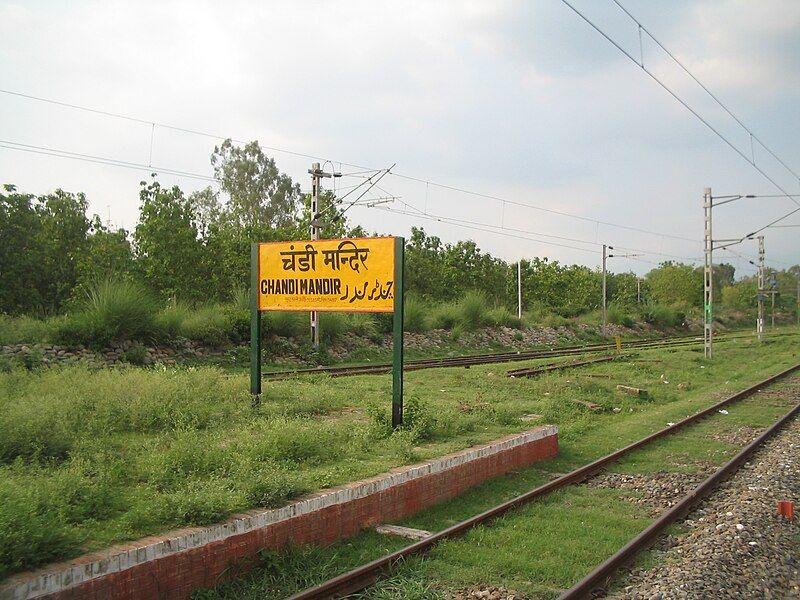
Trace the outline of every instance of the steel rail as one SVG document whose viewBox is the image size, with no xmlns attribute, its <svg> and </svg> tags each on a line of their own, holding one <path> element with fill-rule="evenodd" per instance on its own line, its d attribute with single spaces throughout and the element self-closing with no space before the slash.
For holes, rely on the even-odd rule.
<svg viewBox="0 0 800 600">
<path fill-rule="evenodd" d="M 686 418 L 558 478 L 410 545 L 292 596 L 289 600 L 324 600 L 341 597 L 363 590 L 391 573 L 404 558 L 427 552 L 440 541 L 461 536 L 475 526 L 486 523 L 510 510 L 517 508 L 560 488 L 583 481 L 627 454 L 716 412 L 720 408 L 747 397 L 780 379 L 800 369 L 798 364 L 745 389 Z"/>
<path fill-rule="evenodd" d="M 613 350 L 617 347 L 613 344 L 595 344 L 597 345 L 577 346 L 514 352 L 428 359 L 405 362 L 404 371 L 412 371 L 433 368 L 462 367 L 509 362 L 516 362 L 539 358 L 548 358 Z M 331 366 L 279 371 L 264 374 L 264 380 L 277 381 L 284 380 L 303 375 L 316 374 L 326 374 L 333 377 L 389 373 L 393 367 L 390 363 L 378 363 L 347 366 Z M 637 349 L 675 347 L 699 344 L 703 339 L 693 335 L 659 340 L 635 340 L 624 343 L 625 349 Z M 752 337 L 751 335 L 717 338 L 719 342 Z"/>
<path fill-rule="evenodd" d="M 534 377 L 538 375 L 555 371 L 577 367 L 593 364 L 611 361 L 625 357 L 622 355 L 612 355 L 591 359 L 561 363 L 550 364 L 534 367 L 509 370 L 506 375 L 509 377 Z"/>
<path fill-rule="evenodd" d="M 560 596 L 558 600 L 574 600 L 589 597 L 591 593 L 609 579 L 618 569 L 626 564 L 637 554 L 651 545 L 666 527 L 689 513 L 694 505 L 712 493 L 718 485 L 737 470 L 741 464 L 751 456 L 769 438 L 800 413 L 800 404 L 798 404 L 749 444 L 733 458 L 672 507 L 666 511 L 654 522 L 574 586 Z"/>
</svg>

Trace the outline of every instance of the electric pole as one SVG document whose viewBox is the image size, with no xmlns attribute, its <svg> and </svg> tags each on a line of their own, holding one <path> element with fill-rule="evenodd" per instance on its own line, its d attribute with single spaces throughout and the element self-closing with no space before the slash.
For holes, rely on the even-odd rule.
<svg viewBox="0 0 800 600">
<path fill-rule="evenodd" d="M 603 243 L 602 250 L 602 328 L 604 332 L 607 326 L 607 318 L 606 281 L 606 272 L 607 250 L 607 246 Z"/>
<path fill-rule="evenodd" d="M 518 318 L 522 319 L 522 293 L 521 270 L 521 258 L 518 262 L 518 267 L 517 271 L 518 279 L 517 293 L 518 299 Z"/>
<path fill-rule="evenodd" d="M 770 277 L 771 297 L 771 329 L 774 330 L 775 328 L 775 298 L 777 290 L 777 286 L 776 273 L 772 272 Z"/>
<path fill-rule="evenodd" d="M 641 304 L 641 279 L 637 277 L 637 304 Z"/>
<path fill-rule="evenodd" d="M 319 201 L 321 182 L 321 177 L 331 177 L 331 175 L 321 170 L 320 163 L 314 162 L 308 172 L 312 177 L 311 212 L 311 217 L 310 232 L 312 240 L 320 240 L 320 227 L 319 219 L 320 214 L 319 205 Z M 310 311 L 310 318 L 311 340 L 315 348 L 319 347 L 319 340 L 320 336 L 319 327 L 319 311 Z"/>
<path fill-rule="evenodd" d="M 707 359 L 712 357 L 713 329 L 713 252 L 712 227 L 712 195 L 711 188 L 706 188 L 704 195 L 704 244 L 705 248 L 704 255 L 705 259 L 704 266 L 704 355 Z"/>
<path fill-rule="evenodd" d="M 764 333 L 764 294 L 765 290 L 764 265 L 765 252 L 764 241 L 764 236 L 758 236 L 759 254 L 758 281 L 758 291 L 757 295 L 758 303 L 757 330 L 758 340 L 762 342 Z"/>
</svg>

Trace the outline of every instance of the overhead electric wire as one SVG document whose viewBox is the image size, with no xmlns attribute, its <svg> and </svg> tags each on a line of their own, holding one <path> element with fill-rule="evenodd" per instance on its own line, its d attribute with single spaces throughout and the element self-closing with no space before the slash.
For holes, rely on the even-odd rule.
<svg viewBox="0 0 800 600">
<path fill-rule="evenodd" d="M 612 0 L 639 28 L 640 34 L 643 30 L 648 36 L 654 42 L 693 80 L 731 117 L 751 136 L 751 139 L 756 141 L 800 182 L 800 176 L 773 151 L 748 127 L 703 83 L 668 49 L 634 16 L 623 6 L 619 0 Z"/>
<path fill-rule="evenodd" d="M 188 172 L 170 168 L 166 168 L 105 157 L 84 154 L 63 150 L 26 144 L 4 140 L 0 140 L 0 147 L 13 150 L 58 157 L 111 166 L 120 167 L 151 172 L 157 172 L 218 183 L 217 179 L 211 176 Z"/>
<path fill-rule="evenodd" d="M 579 247 L 538 238 L 526 237 L 516 234 L 523 234 L 546 237 L 563 241 L 602 247 L 602 243 L 514 228 L 475 221 L 425 213 L 401 199 L 401 203 L 410 208 L 411 212 L 387 207 L 375 207 L 388 212 L 454 225 L 469 229 L 473 229 L 519 239 L 524 239 L 541 243 L 570 249 L 596 253 L 597 249 Z M 614 244 L 615 248 L 634 251 L 653 256 L 661 256 L 699 263 L 698 259 L 673 255 L 635 248 L 628 248 Z M 652 264 L 657 264 L 646 260 L 640 260 Z"/>
<path fill-rule="evenodd" d="M 605 221 L 594 218 L 500 197 L 400 173 L 392 172 L 391 176 L 469 195 L 498 201 L 513 205 L 605 226 L 686 241 L 699 242 L 702 240 L 649 230 L 642 228 Z M 230 139 L 239 144 L 246 144 L 246 141 L 240 140 L 198 130 L 140 118 L 109 111 L 102 110 L 71 103 L 13 91 L 0 88 L 0 93 L 77 110 L 125 120 L 218 140 Z M 365 173 L 378 172 L 382 169 L 372 169 L 365 166 L 327 158 L 277 147 L 262 145 L 264 149 L 310 159 L 340 164 L 357 169 L 355 172 L 343 174 L 356 176 Z"/>
<path fill-rule="evenodd" d="M 716 135 L 778 189 L 800 207 L 800 202 L 796 199 L 785 189 L 752 160 L 747 157 L 742 151 L 685 101 L 645 66 L 643 61 L 639 62 L 626 50 L 597 25 L 567 0 L 560 0 L 578 16 L 641 69 L 662 88 Z M 796 210 L 785 214 L 768 225 L 756 231 L 741 238 L 740 242 L 752 235 L 794 214 Z"/>
</svg>

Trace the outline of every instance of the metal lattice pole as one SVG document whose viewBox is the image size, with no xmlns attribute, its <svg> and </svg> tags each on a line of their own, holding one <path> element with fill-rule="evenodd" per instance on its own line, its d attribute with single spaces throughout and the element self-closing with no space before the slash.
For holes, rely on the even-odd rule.
<svg viewBox="0 0 800 600">
<path fill-rule="evenodd" d="M 607 311 L 606 288 L 606 272 L 607 250 L 607 246 L 603 243 L 602 250 L 602 327 L 604 332 L 607 325 Z"/>
<path fill-rule="evenodd" d="M 704 354 L 706 358 L 712 358 L 713 326 L 713 251 L 712 228 L 712 209 L 713 205 L 712 200 L 711 188 L 706 188 L 704 196 L 704 213 L 705 229 L 704 236 L 705 248 L 704 279 Z"/>
<path fill-rule="evenodd" d="M 320 163 L 313 163 L 309 172 L 312 176 L 311 213 L 310 235 L 312 240 L 320 240 L 320 231 L 317 222 L 319 211 L 320 171 Z M 319 346 L 319 315 L 318 311 L 310 311 L 310 321 L 311 339 L 312 343 L 315 348 Z"/>
<path fill-rule="evenodd" d="M 757 328 L 757 333 L 759 342 L 763 340 L 765 321 L 765 309 L 764 305 L 765 283 L 764 261 L 765 255 L 764 236 L 758 236 L 759 254 L 758 283 L 758 305 Z"/>
</svg>

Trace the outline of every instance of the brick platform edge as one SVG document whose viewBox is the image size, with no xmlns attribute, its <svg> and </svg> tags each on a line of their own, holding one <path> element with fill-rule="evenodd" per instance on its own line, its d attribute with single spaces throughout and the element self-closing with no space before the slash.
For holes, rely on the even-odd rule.
<svg viewBox="0 0 800 600">
<path fill-rule="evenodd" d="M 195 589 L 212 587 L 222 582 L 233 564 L 243 566 L 262 549 L 313 543 L 325 545 L 379 523 L 395 521 L 458 495 L 469 488 L 497 476 L 555 455 L 558 451 L 558 432 L 555 426 L 546 425 L 430 461 L 396 469 L 386 474 L 306 496 L 282 508 L 271 510 L 252 510 L 214 526 L 178 530 L 50 566 L 38 571 L 15 575 L 0 586 L 0 600 L 54 599 L 186 599 Z"/>
</svg>

